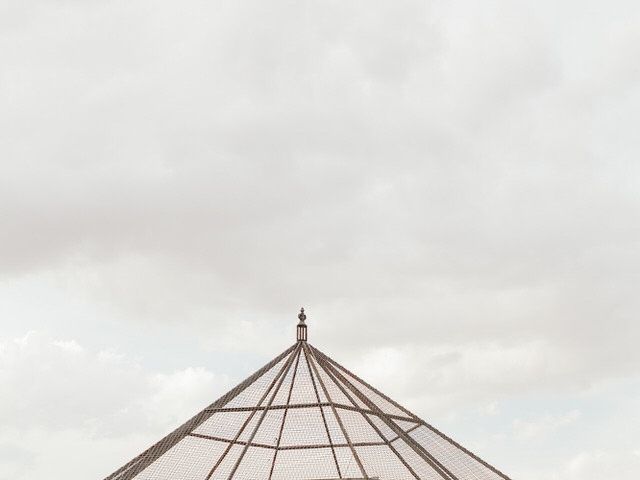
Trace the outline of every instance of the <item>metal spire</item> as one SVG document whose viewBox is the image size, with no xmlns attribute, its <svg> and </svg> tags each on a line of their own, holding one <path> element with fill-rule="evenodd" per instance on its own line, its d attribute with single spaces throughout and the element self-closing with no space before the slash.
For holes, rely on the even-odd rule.
<svg viewBox="0 0 640 480">
<path fill-rule="evenodd" d="M 305 324 L 306 316 L 304 312 L 304 308 L 302 307 L 298 316 L 299 322 L 297 326 L 297 341 L 307 341 L 307 325 Z"/>
</svg>

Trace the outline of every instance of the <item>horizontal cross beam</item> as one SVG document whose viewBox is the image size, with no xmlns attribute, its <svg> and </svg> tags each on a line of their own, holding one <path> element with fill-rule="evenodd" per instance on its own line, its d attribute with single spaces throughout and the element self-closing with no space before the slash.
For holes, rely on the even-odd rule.
<svg viewBox="0 0 640 480">
<path fill-rule="evenodd" d="M 233 443 L 239 445 L 248 445 L 251 447 L 255 447 L 276 450 L 297 450 L 312 449 L 331 448 L 332 444 L 313 444 L 305 445 L 283 446 L 277 446 L 259 443 L 251 443 L 244 441 L 234 441 L 230 439 L 226 439 L 221 437 L 205 435 L 194 433 L 190 433 L 189 436 L 203 439 L 228 443 Z M 385 446 L 386 442 L 354 442 L 351 444 L 355 447 L 380 446 Z M 348 447 L 348 444 L 344 443 L 345 444 L 333 444 L 334 448 L 343 447 Z"/>
<path fill-rule="evenodd" d="M 329 407 L 333 406 L 338 409 L 348 410 L 375 416 L 379 416 L 379 413 L 369 409 L 359 407 L 340 404 L 329 402 L 321 402 L 319 403 L 304 403 L 298 404 L 262 406 L 242 407 L 234 407 L 212 408 L 205 409 L 205 411 L 210 413 L 225 412 L 246 412 L 268 410 L 294 409 L 307 408 Z M 389 414 L 385 413 L 386 417 L 407 422 L 416 423 L 415 418 L 399 415 Z"/>
</svg>

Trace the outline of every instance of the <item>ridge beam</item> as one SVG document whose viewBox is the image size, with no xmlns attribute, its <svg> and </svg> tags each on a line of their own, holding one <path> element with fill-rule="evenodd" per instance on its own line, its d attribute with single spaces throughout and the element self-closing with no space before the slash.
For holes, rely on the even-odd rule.
<svg viewBox="0 0 640 480">
<path fill-rule="evenodd" d="M 213 415 L 209 410 L 215 409 L 225 405 L 277 364 L 288 355 L 298 346 L 294 344 L 225 394 L 190 419 L 182 425 L 137 456 L 108 476 L 103 480 L 130 480 L 160 457 Z"/>
<path fill-rule="evenodd" d="M 332 437 L 326 419 L 326 415 L 321 405 L 319 408 L 325 429 L 328 441 L 331 446 L 331 451 L 334 461 L 338 477 L 342 478 L 342 474 L 335 450 Z M 307 369 L 309 374 L 317 402 L 320 404 L 320 398 L 316 382 L 310 365 L 310 361 L 306 354 L 305 350 L 305 361 L 307 365 Z M 331 403 L 326 402 L 329 407 Z"/>
<path fill-rule="evenodd" d="M 300 347 L 297 354 L 290 386 L 286 402 L 286 407 L 284 411 L 282 420 L 279 431 L 276 445 L 275 450 L 271 464 L 268 480 L 271 480 L 275 466 L 277 458 L 278 453 L 278 449 L 280 445 L 288 412 L 288 407 L 290 403 L 291 398 L 295 382 L 297 371 L 298 370 L 300 357 L 302 353 L 302 349 Z"/>
<path fill-rule="evenodd" d="M 387 417 L 381 409 L 372 402 L 339 372 L 331 365 L 326 362 L 324 363 L 330 370 L 334 372 L 335 376 L 351 390 L 362 401 L 372 409 L 380 412 L 380 418 L 398 435 L 422 458 L 431 466 L 433 470 L 446 480 L 460 480 L 423 447 L 419 444 L 411 437 L 406 434 L 397 424 Z M 321 354 L 323 358 L 325 356 Z"/>
<path fill-rule="evenodd" d="M 360 459 L 344 426 L 342 420 L 338 414 L 327 389 L 317 369 L 315 356 L 313 352 L 305 342 L 305 352 L 307 355 L 307 360 L 313 369 L 315 373 L 327 399 L 332 403 L 331 408 L 345 438 L 349 446 L 353 456 L 364 478 L 369 478 Z"/>
<path fill-rule="evenodd" d="M 233 446 L 236 443 L 246 427 L 253 417 L 256 412 L 252 412 L 245 421 L 231 443 L 230 443 L 209 472 L 205 479 L 205 480 L 209 480 L 213 474 L 222 462 Z M 260 406 L 271 391 L 274 386 L 291 364 L 293 356 L 292 354 L 285 362 L 271 382 L 266 390 L 261 397 L 258 403 Z M 298 346 L 294 344 L 290 351 L 294 351 Z"/>
<path fill-rule="evenodd" d="M 239 457 L 235 463 L 228 477 L 228 480 L 232 479 L 249 447 L 249 445 L 253 440 L 263 421 L 268 411 L 264 409 L 247 443 L 244 447 Z M 268 402 L 270 406 L 274 400 L 292 365 L 294 356 L 297 358 L 299 353 L 300 347 L 297 347 L 296 352 L 288 358 L 286 365 L 283 369 L 284 374 L 281 375 L 277 384 Z"/>
<path fill-rule="evenodd" d="M 382 398 L 411 417 L 414 421 L 422 424 L 456 448 L 462 451 L 499 476 L 505 480 L 513 480 L 493 466 L 488 463 L 466 448 L 430 424 L 421 419 L 416 415 L 383 393 L 352 372 L 336 362 L 325 354 L 314 348 L 314 349 L 334 367 L 344 372 Z M 393 418 L 390 414 L 389 418 Z"/>
<path fill-rule="evenodd" d="M 414 470 L 391 443 L 391 440 L 387 439 L 380 430 L 365 413 L 363 413 L 364 410 L 360 409 L 354 399 L 338 381 L 336 377 L 327 368 L 326 362 L 321 360 L 319 364 L 326 372 L 336 385 L 353 404 L 361 414 L 362 416 L 369 424 L 384 442 L 383 445 L 388 446 L 392 452 L 396 455 L 401 462 L 416 479 L 417 480 L 421 480 Z"/>
</svg>

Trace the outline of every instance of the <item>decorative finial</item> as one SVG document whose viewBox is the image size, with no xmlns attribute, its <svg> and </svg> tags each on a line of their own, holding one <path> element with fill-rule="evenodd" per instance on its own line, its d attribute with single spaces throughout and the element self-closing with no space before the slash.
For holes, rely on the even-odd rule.
<svg viewBox="0 0 640 480">
<path fill-rule="evenodd" d="M 307 341 L 307 325 L 305 324 L 306 316 L 304 312 L 304 308 L 301 307 L 299 315 L 298 313 L 299 322 L 297 326 L 297 341 Z"/>
</svg>

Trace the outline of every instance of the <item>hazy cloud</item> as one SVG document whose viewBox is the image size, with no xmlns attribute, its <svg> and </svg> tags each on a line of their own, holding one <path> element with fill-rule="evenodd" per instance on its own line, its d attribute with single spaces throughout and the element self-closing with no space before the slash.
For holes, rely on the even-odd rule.
<svg viewBox="0 0 640 480">
<path fill-rule="evenodd" d="M 99 477 L 145 443 L 287 346 L 298 306 L 308 307 L 311 341 L 430 419 L 437 420 L 519 478 L 571 479 L 588 468 L 620 463 L 620 479 L 639 471 L 631 453 L 610 459 L 608 449 L 586 438 L 614 439 L 618 421 L 599 421 L 622 398 L 636 399 L 640 362 L 637 288 L 640 282 L 640 145 L 636 131 L 640 118 L 639 5 L 633 2 L 448 2 L 436 1 L 278 2 L 125 2 L 30 1 L 0 5 L 0 337 L 1 421 L 12 466 L 0 476 L 32 479 L 55 459 L 56 449 L 92 442 L 77 478 Z M 558 438 L 544 473 L 522 452 L 543 451 L 536 428 Z M 567 440 L 568 430 L 550 426 L 573 410 L 582 412 L 571 426 L 585 434 Z M 47 453 L 33 446 L 48 438 L 57 445 Z M 126 430 L 134 426 L 146 431 L 134 443 Z M 98 466 L 92 454 L 115 460 Z M 112 436 L 89 436 L 98 429 Z"/>
</svg>

